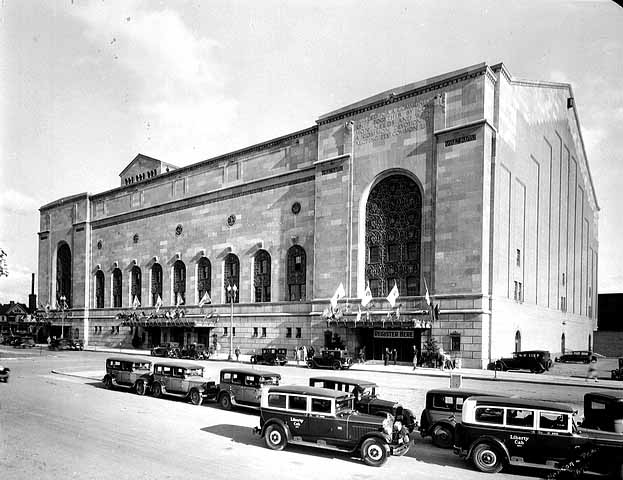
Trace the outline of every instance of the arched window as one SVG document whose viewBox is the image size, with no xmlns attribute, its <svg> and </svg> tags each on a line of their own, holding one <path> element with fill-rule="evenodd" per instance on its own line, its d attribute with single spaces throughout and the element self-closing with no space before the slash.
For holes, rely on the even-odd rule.
<svg viewBox="0 0 623 480">
<path fill-rule="evenodd" d="M 592 342 L 592 337 L 590 333 L 588 336 L 588 347 L 587 347 L 589 351 L 592 351 L 593 347 Z"/>
<path fill-rule="evenodd" d="M 236 286 L 239 290 L 239 260 L 235 254 L 231 254 L 231 253 L 226 256 L 224 264 L 224 282 L 225 296 L 227 303 L 231 302 L 228 292 L 227 287 L 231 285 L 232 286 Z M 238 294 L 234 296 L 234 303 L 239 303 L 239 296 Z"/>
<path fill-rule="evenodd" d="M 254 278 L 255 302 L 271 302 L 271 258 L 269 253 L 264 250 L 259 250 L 254 257 Z"/>
<path fill-rule="evenodd" d="M 113 308 L 118 308 L 122 307 L 122 273 L 119 268 L 115 268 L 112 273 L 112 284 Z"/>
<path fill-rule="evenodd" d="M 158 298 L 162 299 L 162 293 L 163 273 L 161 265 L 156 263 L 152 266 L 151 273 L 151 288 L 152 306 L 154 306 L 158 303 Z"/>
<path fill-rule="evenodd" d="M 104 280 L 105 282 L 104 274 L 102 270 L 97 270 L 95 277 L 95 284 L 96 308 L 104 308 Z"/>
<path fill-rule="evenodd" d="M 70 248 L 65 242 L 59 245 L 57 253 L 56 272 L 56 291 L 57 299 L 60 304 L 60 299 L 63 295 L 68 308 L 72 308 L 72 293 L 71 289 L 72 283 L 72 260 Z"/>
<path fill-rule="evenodd" d="M 287 277 L 288 295 L 287 300 L 292 301 L 297 301 L 304 300 L 306 296 L 306 254 L 304 249 L 298 245 L 294 245 L 288 250 L 287 257 Z"/>
<path fill-rule="evenodd" d="M 415 181 L 403 175 L 391 175 L 380 182 L 371 190 L 366 207 L 365 235 L 366 249 L 366 277 L 369 281 L 373 296 L 386 296 L 396 282 L 401 295 L 411 296 L 420 295 L 420 259 L 422 203 L 420 190 Z"/>
<path fill-rule="evenodd" d="M 198 298 L 200 302 L 206 292 L 211 296 L 211 263 L 208 258 L 203 257 L 198 261 L 197 270 L 197 282 Z"/>
<path fill-rule="evenodd" d="M 137 298 L 140 305 L 141 302 L 141 282 L 142 284 L 141 275 L 141 269 L 135 265 L 131 271 L 131 295 L 130 304 L 133 305 L 134 299 Z"/>
<path fill-rule="evenodd" d="M 185 264 L 181 260 L 177 260 L 174 264 L 173 269 L 173 285 L 174 301 L 176 305 L 179 303 L 185 303 L 186 301 L 185 295 L 186 285 L 186 271 Z M 179 301 L 181 298 L 181 302 Z"/>
<path fill-rule="evenodd" d="M 515 338 L 515 352 L 517 352 L 521 351 L 521 335 L 520 331 L 516 331 Z"/>
<path fill-rule="evenodd" d="M 566 338 L 565 333 L 562 333 L 561 338 L 561 354 L 564 354 L 566 349 Z"/>
</svg>

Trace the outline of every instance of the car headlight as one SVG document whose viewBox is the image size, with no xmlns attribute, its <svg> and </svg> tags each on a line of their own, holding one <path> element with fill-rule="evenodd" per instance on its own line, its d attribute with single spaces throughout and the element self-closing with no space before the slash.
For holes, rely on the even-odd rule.
<svg viewBox="0 0 623 480">
<path fill-rule="evenodd" d="M 402 427 L 402 422 L 398 421 L 395 421 L 393 427 L 394 430 L 397 431 L 401 431 L 403 426 Z"/>
</svg>

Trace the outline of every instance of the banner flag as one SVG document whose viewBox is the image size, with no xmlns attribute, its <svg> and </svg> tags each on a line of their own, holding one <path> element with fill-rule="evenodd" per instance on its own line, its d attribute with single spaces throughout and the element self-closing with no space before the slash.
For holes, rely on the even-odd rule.
<svg viewBox="0 0 623 480">
<path fill-rule="evenodd" d="M 198 307 L 202 307 L 206 304 L 212 304 L 211 299 L 208 293 L 208 291 L 206 291 L 200 301 L 198 305 L 200 306 Z"/>
<path fill-rule="evenodd" d="M 393 309 L 394 305 L 395 307 L 396 300 L 399 296 L 399 294 L 396 282 L 395 282 L 394 286 L 387 296 L 387 299 Z"/>
<path fill-rule="evenodd" d="M 364 295 L 361 301 L 361 306 L 366 307 L 369 305 L 373 298 L 371 292 L 370 288 L 369 283 L 368 283 L 365 290 Z"/>
<path fill-rule="evenodd" d="M 159 294 L 155 305 L 156 312 L 158 312 L 160 308 L 161 308 L 163 303 L 161 298 Z"/>
<path fill-rule="evenodd" d="M 334 310 L 335 309 L 337 308 L 338 301 L 345 296 L 345 292 L 344 287 L 342 283 L 340 283 L 336 291 L 330 301 L 331 304 Z"/>
</svg>

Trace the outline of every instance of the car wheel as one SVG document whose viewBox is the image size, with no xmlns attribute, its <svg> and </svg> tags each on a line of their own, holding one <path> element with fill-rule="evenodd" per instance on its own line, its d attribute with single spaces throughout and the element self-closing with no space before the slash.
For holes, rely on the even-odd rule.
<svg viewBox="0 0 623 480">
<path fill-rule="evenodd" d="M 364 462 L 368 465 L 378 467 L 384 464 L 387 459 L 389 452 L 388 446 L 380 440 L 376 438 L 369 438 L 362 443 L 361 450 L 361 455 Z"/>
<path fill-rule="evenodd" d="M 255 364 L 257 363 L 257 360 L 255 356 L 251 356 L 250 361 L 250 363 Z"/>
<path fill-rule="evenodd" d="M 220 398 L 219 402 L 222 408 L 226 410 L 231 410 L 232 408 L 232 403 L 229 394 L 222 394 Z"/>
<path fill-rule="evenodd" d="M 340 370 L 341 368 L 341 364 L 338 362 L 334 362 L 332 366 L 333 370 Z"/>
<path fill-rule="evenodd" d="M 112 379 L 110 376 L 105 376 L 103 382 L 105 388 L 108 389 L 112 389 L 113 386 Z"/>
<path fill-rule="evenodd" d="M 433 429 L 432 436 L 432 441 L 435 446 L 446 449 L 453 447 L 454 436 L 452 430 L 448 426 L 442 425 L 438 425 Z"/>
<path fill-rule="evenodd" d="M 287 443 L 287 438 L 284 430 L 281 426 L 277 425 L 271 425 L 267 427 L 264 437 L 266 446 L 271 449 L 275 450 L 280 451 L 284 449 Z"/>
<path fill-rule="evenodd" d="M 201 405 L 203 401 L 203 397 L 201 395 L 198 390 L 194 389 L 190 391 L 190 399 L 192 404 L 195 405 Z"/>
<path fill-rule="evenodd" d="M 311 369 L 312 368 L 314 367 L 313 362 L 311 361 L 307 361 L 307 367 Z"/>
<path fill-rule="evenodd" d="M 145 385 L 143 381 L 138 381 L 136 384 L 135 389 L 136 393 L 141 396 L 145 395 L 146 391 L 146 389 Z"/>
<path fill-rule="evenodd" d="M 154 383 L 152 386 L 152 396 L 155 398 L 160 398 L 162 395 L 162 388 L 160 384 L 158 383 Z"/>
<path fill-rule="evenodd" d="M 471 459 L 475 467 L 480 471 L 486 473 L 498 473 L 503 469 L 503 464 L 501 456 L 496 448 L 487 443 L 480 443 L 472 450 Z"/>
</svg>

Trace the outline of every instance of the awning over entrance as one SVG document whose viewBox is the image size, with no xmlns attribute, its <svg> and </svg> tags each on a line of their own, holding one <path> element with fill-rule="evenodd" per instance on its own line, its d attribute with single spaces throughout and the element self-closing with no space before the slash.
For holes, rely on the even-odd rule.
<svg viewBox="0 0 623 480">
<path fill-rule="evenodd" d="M 177 318 L 159 317 L 137 317 L 124 318 L 121 324 L 124 326 L 159 327 L 215 327 L 218 320 L 213 318 L 207 319 L 203 317 L 195 318 L 187 316 Z"/>
<path fill-rule="evenodd" d="M 371 315 L 369 319 L 364 317 L 360 320 L 355 317 L 345 317 L 335 320 L 327 320 L 327 327 L 332 325 L 339 326 L 366 328 L 410 328 L 429 329 L 433 326 L 430 320 L 419 317 L 407 315 L 402 315 L 397 320 L 395 317 L 389 318 L 385 315 Z"/>
</svg>

